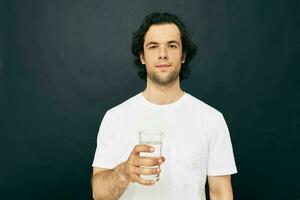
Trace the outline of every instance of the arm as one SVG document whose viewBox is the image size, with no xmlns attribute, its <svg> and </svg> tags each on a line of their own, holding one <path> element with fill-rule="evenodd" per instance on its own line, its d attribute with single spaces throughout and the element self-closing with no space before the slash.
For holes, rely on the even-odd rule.
<svg viewBox="0 0 300 200">
<path fill-rule="evenodd" d="M 96 200 L 115 200 L 119 198 L 123 193 L 131 182 L 137 182 L 143 185 L 153 185 L 155 182 L 151 180 L 145 180 L 140 177 L 141 173 L 143 175 L 159 174 L 160 170 L 155 168 L 149 169 L 143 168 L 139 166 L 156 166 L 161 164 L 165 161 L 164 157 L 156 158 L 151 158 L 139 157 L 139 152 L 152 152 L 153 150 L 150 146 L 144 145 L 137 145 L 133 150 L 130 155 L 127 161 L 124 162 L 117 166 L 113 169 L 95 168 L 93 170 L 92 182 L 93 198 Z"/>
<path fill-rule="evenodd" d="M 111 199 L 113 200 L 117 199 L 121 196 L 128 186 L 130 182 L 129 181 L 125 174 L 123 173 L 124 169 L 124 163 L 123 163 L 114 168 L 115 169 L 93 168 L 92 186 L 93 190 L 93 198 L 96 200 L 107 199 L 107 200 Z"/>
<path fill-rule="evenodd" d="M 211 200 L 233 200 L 233 195 L 231 183 L 231 175 L 226 175 L 224 176 L 208 176 L 209 193 L 210 197 Z"/>
</svg>

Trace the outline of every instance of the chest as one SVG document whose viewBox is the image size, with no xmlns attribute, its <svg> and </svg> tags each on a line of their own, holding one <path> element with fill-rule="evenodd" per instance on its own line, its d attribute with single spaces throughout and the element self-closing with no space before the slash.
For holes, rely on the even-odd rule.
<svg viewBox="0 0 300 200">
<path fill-rule="evenodd" d="M 207 130 L 204 123 L 200 119 L 195 116 L 186 116 L 184 115 L 176 116 L 176 113 L 171 113 L 167 114 L 161 113 L 162 114 L 152 113 L 145 113 L 145 114 L 134 116 L 136 117 L 129 117 L 124 120 L 119 127 L 118 131 L 119 131 L 117 139 L 118 144 L 117 146 L 120 157 L 120 161 L 126 160 L 131 152 L 135 145 L 139 144 L 139 131 L 144 130 L 158 130 L 163 132 L 162 147 L 162 154 L 172 160 L 178 157 L 182 154 L 195 155 L 203 155 L 203 158 L 207 153 Z"/>
</svg>

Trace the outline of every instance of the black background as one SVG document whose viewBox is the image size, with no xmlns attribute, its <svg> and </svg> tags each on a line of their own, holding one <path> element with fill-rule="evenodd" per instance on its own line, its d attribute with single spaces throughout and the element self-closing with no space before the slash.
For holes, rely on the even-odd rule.
<svg viewBox="0 0 300 200">
<path fill-rule="evenodd" d="M 181 83 L 184 90 L 219 110 L 224 114 L 229 127 L 239 173 L 233 176 L 235 199 L 283 199 L 296 200 L 300 199 L 299 152 L 299 67 L 300 63 L 299 52 L 299 1 L 222 0 L 218 1 L 201 0 L 169 1 L 148 0 L 122 1 L 77 0 L 54 1 L 46 0 L 8 1 L 1 0 L 0 53 L 0 159 L 0 199 L 91 199 L 90 179 L 98 129 L 105 111 L 141 91 L 144 87 L 143 81 L 137 77 L 130 51 L 131 35 L 140 25 L 144 16 L 153 11 L 167 11 L 179 15 L 190 29 L 199 48 L 198 54 L 192 63 L 190 79 Z"/>
</svg>

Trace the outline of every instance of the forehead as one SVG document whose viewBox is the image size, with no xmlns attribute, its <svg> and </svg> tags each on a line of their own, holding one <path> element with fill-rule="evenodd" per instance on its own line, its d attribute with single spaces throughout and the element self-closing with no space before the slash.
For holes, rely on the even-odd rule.
<svg viewBox="0 0 300 200">
<path fill-rule="evenodd" d="M 173 40 L 180 42 L 181 42 L 181 36 L 179 28 L 174 24 L 161 24 L 159 25 L 151 25 L 149 29 L 146 33 L 145 38 L 145 44 L 152 41 L 159 42 L 165 42 Z"/>
</svg>

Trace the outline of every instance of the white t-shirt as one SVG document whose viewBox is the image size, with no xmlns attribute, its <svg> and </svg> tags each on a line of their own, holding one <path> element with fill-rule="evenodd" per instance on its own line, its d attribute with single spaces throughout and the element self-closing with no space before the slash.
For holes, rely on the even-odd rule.
<svg viewBox="0 0 300 200">
<path fill-rule="evenodd" d="M 221 113 L 190 94 L 186 93 L 179 99 L 171 104 L 163 105 L 154 104 L 145 99 L 141 92 L 117 106 L 107 111 L 101 123 L 97 140 L 97 147 L 92 167 L 98 167 L 112 169 L 122 162 L 126 161 L 134 147 L 139 143 L 139 131 L 144 130 L 158 130 L 163 132 L 162 155 L 167 159 L 161 166 L 160 180 L 152 186 L 144 186 L 137 183 L 131 183 L 121 197 L 120 200 L 181 200 L 185 199 L 192 200 L 205 200 L 205 185 L 207 176 L 227 175 L 237 173 L 229 132 L 225 121 Z"/>
</svg>

